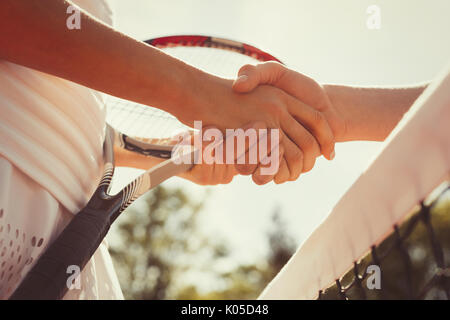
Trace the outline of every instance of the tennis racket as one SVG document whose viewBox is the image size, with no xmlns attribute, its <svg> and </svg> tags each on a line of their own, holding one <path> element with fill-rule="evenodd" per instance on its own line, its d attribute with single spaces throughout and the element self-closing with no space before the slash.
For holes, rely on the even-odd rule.
<svg viewBox="0 0 450 320">
<path fill-rule="evenodd" d="M 175 152 L 176 156 L 172 156 L 173 147 L 164 142 L 166 138 L 181 130 L 189 129 L 171 115 L 158 109 L 138 104 L 107 95 L 105 103 L 107 108 L 107 124 L 104 145 L 104 172 L 98 187 L 86 207 L 77 214 L 59 236 L 42 255 L 9 299 L 61 299 L 68 290 L 67 280 L 69 276 L 67 272 L 69 266 L 77 266 L 82 270 L 98 247 L 116 218 L 138 197 L 167 179 L 190 169 L 192 165 L 176 157 L 193 157 L 197 151 L 192 148 L 183 153 Z M 268 61 L 280 61 L 271 55 L 255 47 L 231 40 L 205 36 L 182 35 L 156 38 L 146 41 L 149 45 L 157 47 L 169 54 L 207 72 L 226 78 L 234 78 L 242 65 Z M 114 171 L 114 147 L 118 147 L 144 155 L 166 159 L 165 161 L 145 172 L 116 194 L 110 194 L 110 186 Z"/>
</svg>

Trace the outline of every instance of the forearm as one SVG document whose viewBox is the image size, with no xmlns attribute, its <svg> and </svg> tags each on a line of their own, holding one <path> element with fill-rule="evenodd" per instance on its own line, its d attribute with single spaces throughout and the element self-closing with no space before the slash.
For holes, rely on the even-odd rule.
<svg viewBox="0 0 450 320">
<path fill-rule="evenodd" d="M 400 88 L 367 88 L 333 85 L 325 85 L 324 88 L 333 105 L 344 120 L 346 129 L 342 136 L 338 137 L 338 141 L 351 141 L 358 140 L 383 141 L 389 134 L 401 119 L 405 112 L 407 112 L 413 103 L 426 87 L 427 83 L 422 85 Z"/>
<path fill-rule="evenodd" d="M 1 0 L 0 5 L 0 27 L 3 31 L 0 40 L 0 58 L 70 80 L 94 89 L 143 104 L 155 106 L 172 113 L 181 118 L 187 113 L 193 113 L 190 109 L 197 103 L 194 88 L 199 88 L 208 75 L 154 48 L 114 30 L 81 10 L 81 30 L 70 30 L 66 27 L 67 7 L 72 3 L 62 0 L 44 1 L 40 0 Z"/>
</svg>

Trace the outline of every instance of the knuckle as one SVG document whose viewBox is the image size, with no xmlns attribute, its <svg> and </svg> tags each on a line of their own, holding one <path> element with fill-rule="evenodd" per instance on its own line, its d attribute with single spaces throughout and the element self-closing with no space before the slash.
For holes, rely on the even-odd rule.
<svg viewBox="0 0 450 320">
<path fill-rule="evenodd" d="M 229 175 L 225 178 L 224 183 L 224 184 L 228 184 L 232 182 L 233 178 L 233 176 Z"/>
<path fill-rule="evenodd" d="M 253 173 L 255 169 L 255 166 L 250 164 L 239 164 L 237 165 L 236 166 L 236 170 L 242 175 L 249 175 Z"/>
<path fill-rule="evenodd" d="M 232 181 L 234 177 L 234 172 L 231 170 L 229 170 L 226 175 L 223 181 L 224 184 L 228 184 L 228 183 L 232 182 Z"/>
<path fill-rule="evenodd" d="M 315 164 L 316 158 L 311 158 L 310 161 L 307 162 L 304 167 L 303 170 L 304 173 L 309 172 L 313 168 Z"/>
<path fill-rule="evenodd" d="M 322 85 L 318 83 L 318 82 L 311 78 L 310 78 L 312 82 L 314 89 L 314 90 L 319 91 L 323 91 L 323 89 Z"/>
<path fill-rule="evenodd" d="M 331 148 L 331 149 L 333 148 L 335 144 L 335 140 L 333 135 L 331 134 L 327 135 L 326 135 L 324 139 L 324 147 Z"/>
<path fill-rule="evenodd" d="M 311 134 L 307 134 L 306 136 L 305 134 L 304 140 L 302 146 L 303 152 L 308 155 L 311 154 L 315 155 L 319 155 L 320 153 L 320 149 L 318 144 L 316 140 Z"/>
<path fill-rule="evenodd" d="M 317 110 L 321 111 L 322 112 L 326 111 L 329 107 L 330 109 L 330 104 L 331 104 L 327 96 L 324 94 L 325 95 L 321 95 L 321 96 L 317 102 L 315 106 Z M 321 90 L 324 90 L 322 89 L 324 88 L 320 87 Z"/>
<path fill-rule="evenodd" d="M 294 181 L 298 180 L 298 179 L 300 176 L 302 172 L 298 172 L 300 173 L 296 173 L 290 177 L 289 181 Z"/>
<path fill-rule="evenodd" d="M 279 76 L 283 75 L 284 73 L 287 69 L 280 63 L 276 61 L 270 61 L 264 63 L 270 72 Z"/>
<path fill-rule="evenodd" d="M 323 92 L 324 89 L 323 88 L 321 84 L 312 78 L 308 76 L 304 75 L 303 76 L 304 80 L 308 82 L 312 88 L 313 91 L 316 92 Z"/>
<path fill-rule="evenodd" d="M 313 116 L 313 123 L 320 128 L 322 128 L 327 125 L 327 122 L 325 117 L 323 113 L 319 111 L 315 110 L 314 109 Z"/>
<path fill-rule="evenodd" d="M 302 172 L 301 170 L 300 172 L 296 172 L 292 173 L 290 177 L 289 176 L 289 181 L 296 181 L 300 176 Z"/>
<path fill-rule="evenodd" d="M 267 65 L 267 66 L 279 68 L 283 66 L 278 62 L 276 61 L 266 61 L 268 62 L 264 62 L 263 65 Z"/>
<path fill-rule="evenodd" d="M 291 160 L 290 158 L 289 164 L 291 175 L 292 176 L 298 176 L 302 171 L 304 163 L 304 154 L 302 150 L 298 149 L 294 152 L 293 158 Z"/>
<path fill-rule="evenodd" d="M 274 179 L 274 183 L 278 185 L 283 183 L 287 181 L 286 180 L 285 177 L 280 176 L 276 176 Z"/>
<path fill-rule="evenodd" d="M 259 171 L 257 174 L 253 174 L 252 177 L 253 182 L 258 185 L 263 185 L 267 183 L 267 177 L 262 176 Z"/>
<path fill-rule="evenodd" d="M 275 176 L 274 181 L 275 185 L 276 183 L 277 185 L 282 183 L 281 179 L 279 178 L 281 177 Z"/>
<path fill-rule="evenodd" d="M 246 74 L 252 72 L 255 68 L 256 67 L 250 64 L 245 64 L 247 65 L 243 65 L 239 70 L 238 73 L 239 75 L 243 73 Z"/>
<path fill-rule="evenodd" d="M 207 185 L 209 181 L 209 179 L 208 178 L 204 176 L 200 176 L 199 179 L 198 184 L 201 185 Z"/>
<path fill-rule="evenodd" d="M 302 162 L 304 158 L 304 153 L 301 149 L 297 148 L 296 148 L 294 152 L 294 158 L 299 161 Z"/>
<path fill-rule="evenodd" d="M 209 174 L 203 173 L 200 177 L 200 184 L 205 185 L 210 184 L 212 182 L 210 178 Z"/>
</svg>

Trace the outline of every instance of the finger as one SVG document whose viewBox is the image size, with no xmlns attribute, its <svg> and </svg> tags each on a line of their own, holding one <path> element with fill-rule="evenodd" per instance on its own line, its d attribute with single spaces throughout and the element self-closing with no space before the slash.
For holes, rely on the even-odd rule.
<svg viewBox="0 0 450 320">
<path fill-rule="evenodd" d="M 320 111 L 322 111 L 327 107 L 327 102 L 326 95 L 323 94 L 323 89 L 321 85 L 313 79 L 305 75 L 298 72 L 291 71 L 289 72 L 285 72 L 281 78 L 280 76 L 277 80 L 276 86 L 295 98 L 300 100 L 309 105 L 313 106 Z M 286 71 L 290 71 L 289 70 L 285 68 Z"/>
<path fill-rule="evenodd" d="M 271 152 L 270 157 L 274 155 L 278 154 L 277 159 L 277 163 L 275 164 L 276 168 L 272 168 L 275 170 L 269 170 L 274 173 L 272 174 L 267 174 L 266 171 L 268 170 L 263 170 L 263 168 L 266 168 L 270 165 L 274 165 L 273 163 L 267 164 L 259 164 L 257 169 L 255 171 L 252 176 L 252 180 L 257 184 L 259 185 L 263 185 L 268 183 L 273 180 L 275 176 L 278 172 L 279 171 L 284 154 L 284 150 L 283 146 L 278 146 L 278 148 L 275 147 Z"/>
<path fill-rule="evenodd" d="M 286 98 L 289 113 L 303 126 L 306 126 L 307 128 L 312 134 L 319 145 L 321 153 L 328 159 L 332 161 L 335 147 L 335 140 L 334 135 L 323 113 L 288 95 Z M 296 141 L 295 136 L 292 140 Z"/>
<path fill-rule="evenodd" d="M 212 165 L 202 164 L 203 168 L 200 169 L 201 173 L 200 174 L 200 179 L 203 185 L 206 185 L 217 184 L 212 182 L 214 182 L 214 165 Z"/>
<path fill-rule="evenodd" d="M 213 164 L 207 165 L 206 166 L 208 167 L 207 170 L 210 175 L 209 178 L 209 185 L 216 185 L 220 183 L 221 183 L 223 177 L 224 169 L 225 164 L 217 163 L 216 160 Z M 212 153 L 215 159 L 216 154 L 216 150 L 215 148 L 212 152 Z"/>
<path fill-rule="evenodd" d="M 237 173 L 234 167 L 235 166 L 231 164 L 227 164 L 229 165 L 226 165 L 226 168 L 223 181 L 222 183 L 227 184 L 231 182 L 232 181 L 234 177 Z"/>
<path fill-rule="evenodd" d="M 314 106 L 313 111 L 315 109 L 320 111 L 325 110 L 329 102 L 323 92 L 321 85 L 311 78 L 298 72 L 288 72 L 289 70 L 280 63 L 272 61 L 256 65 L 257 66 L 247 65 L 242 67 L 238 74 L 242 78 L 238 78 L 232 88 L 238 92 L 248 92 L 254 89 L 257 85 L 266 84 L 275 86 L 281 89 L 291 96 L 308 105 Z M 322 113 L 312 114 L 312 118 L 309 128 L 318 139 L 322 153 L 327 159 L 332 160 L 334 157 L 334 136 L 328 122 L 324 125 L 322 120 L 326 120 Z M 321 121 L 321 124 L 316 124 L 316 121 Z M 309 114 L 311 120 L 311 111 Z"/>
<path fill-rule="evenodd" d="M 203 131 L 202 152 L 203 161 L 210 164 L 221 164 L 226 163 L 227 156 L 226 141 L 221 131 L 213 126 L 206 126 L 201 130 Z"/>
<path fill-rule="evenodd" d="M 259 76 L 255 66 L 253 65 L 243 65 L 238 72 L 238 77 L 233 83 L 232 87 L 235 92 L 246 93 L 251 91 L 258 86 L 259 82 Z"/>
<path fill-rule="evenodd" d="M 212 175 L 210 178 L 210 185 L 215 185 L 223 183 L 224 178 L 226 169 L 226 165 L 224 164 L 214 164 L 210 166 L 212 167 L 211 173 Z"/>
<path fill-rule="evenodd" d="M 287 136 L 284 143 L 285 149 L 285 157 L 290 170 L 292 179 L 297 179 L 300 173 L 310 171 L 314 166 L 316 157 L 320 156 L 320 148 L 314 136 L 289 115 L 287 115 L 284 121 L 283 130 Z"/>
<path fill-rule="evenodd" d="M 241 67 L 238 73 L 238 78 L 234 81 L 233 86 L 233 90 L 237 92 L 244 93 L 249 92 L 259 85 L 263 84 L 267 84 L 276 85 L 279 79 L 281 79 L 287 69 L 281 64 L 277 62 L 268 62 L 259 64 L 255 66 L 253 65 L 245 65 Z"/>
<path fill-rule="evenodd" d="M 307 76 L 297 72 L 287 72 L 287 70 L 283 65 L 282 67 L 285 71 L 281 76 L 277 78 L 276 84 L 271 83 L 281 89 L 291 96 L 309 106 L 314 106 L 313 110 L 324 111 L 330 103 L 326 95 L 323 94 L 323 89 L 321 85 L 313 79 Z M 335 155 L 335 141 L 334 134 L 331 142 L 329 141 L 330 137 L 329 132 L 323 137 L 319 130 L 313 132 L 320 141 L 321 149 L 322 153 L 327 159 L 332 160 Z M 315 115 L 316 120 L 320 118 L 324 118 L 323 113 L 322 116 Z M 328 130 L 327 128 L 326 131 L 332 131 L 327 121 Z M 315 129 L 314 124 L 309 129 Z M 291 110 L 290 110 L 292 112 L 296 112 Z"/>
<path fill-rule="evenodd" d="M 227 184 L 231 182 L 235 174 L 234 164 L 226 164 L 226 159 L 224 158 L 222 162 L 223 163 L 215 163 L 211 166 L 213 167 L 212 172 L 212 180 L 211 185 L 223 184 Z"/>
<path fill-rule="evenodd" d="M 240 157 L 239 156 L 238 162 L 235 163 L 235 168 L 238 173 L 242 175 L 251 175 L 256 169 L 258 165 L 257 161 L 250 160 L 254 158 L 253 153 L 257 153 L 257 148 L 256 146 L 252 146 L 245 154 Z"/>
<path fill-rule="evenodd" d="M 185 177 L 186 177 L 191 180 L 200 185 L 210 185 L 213 180 L 212 178 L 214 173 L 214 165 L 210 165 L 203 163 L 202 164 L 198 164 L 194 166 L 191 170 L 185 173 Z"/>
<path fill-rule="evenodd" d="M 283 146 L 280 145 L 279 129 L 268 129 L 270 130 L 260 132 L 258 144 L 258 150 L 259 162 L 257 170 L 255 170 L 253 178 L 256 178 L 257 176 L 264 175 L 274 176 L 279 169 L 280 161 L 284 151 Z M 265 181 L 267 179 L 261 179 Z"/>
<path fill-rule="evenodd" d="M 264 122 L 256 122 L 250 123 L 244 127 L 245 135 L 240 137 L 236 135 L 234 137 L 234 149 L 236 157 L 235 162 L 235 168 L 238 173 L 244 175 L 248 175 L 253 174 L 257 167 L 258 163 L 258 148 L 259 130 L 267 128 Z M 251 131 L 246 131 L 251 129 Z"/>
<path fill-rule="evenodd" d="M 274 178 L 274 182 L 277 184 L 280 184 L 285 182 L 289 180 L 290 174 L 286 159 L 284 156 L 281 160 L 279 171 L 277 173 Z"/>
</svg>

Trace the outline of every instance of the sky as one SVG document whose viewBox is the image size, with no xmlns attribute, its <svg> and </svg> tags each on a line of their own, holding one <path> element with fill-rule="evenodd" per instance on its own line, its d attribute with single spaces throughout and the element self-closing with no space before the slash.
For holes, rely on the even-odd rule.
<svg viewBox="0 0 450 320">
<path fill-rule="evenodd" d="M 371 0 L 308 0 L 248 1 L 236 0 L 166 0 L 162 1 L 140 0 L 111 0 L 115 14 L 115 28 L 140 40 L 161 36 L 179 34 L 208 34 L 247 42 L 270 52 L 290 67 L 308 75 L 322 83 L 333 83 L 366 86 L 401 86 L 431 80 L 450 59 L 450 0 Z M 237 177 L 228 185 L 212 187 L 201 187 L 177 178 L 164 182 L 165 186 L 181 187 L 193 197 L 201 199 L 209 189 L 202 215 L 202 227 L 205 233 L 224 237 L 240 260 L 249 262 L 257 255 L 264 254 L 266 233 L 270 228 L 270 216 L 277 207 L 287 224 L 289 232 L 299 245 L 328 214 L 339 199 L 368 165 L 382 146 L 380 142 L 349 142 L 336 145 L 336 158 L 332 161 L 319 158 L 313 171 L 301 176 L 299 180 L 281 185 L 270 184 L 263 186 L 254 185 L 249 177 Z M 380 29 L 368 29 L 367 22 L 370 15 L 366 9 L 375 4 L 380 11 Z M 139 171 L 123 169 L 117 172 L 117 186 L 131 180 Z"/>
</svg>

